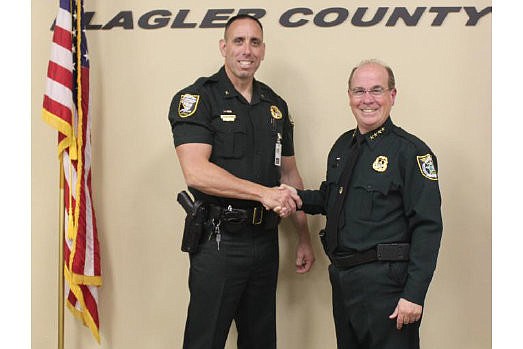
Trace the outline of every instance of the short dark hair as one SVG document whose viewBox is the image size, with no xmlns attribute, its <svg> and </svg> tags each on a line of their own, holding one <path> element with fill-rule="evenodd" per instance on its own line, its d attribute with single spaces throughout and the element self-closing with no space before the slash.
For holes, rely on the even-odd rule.
<svg viewBox="0 0 523 349">
<path fill-rule="evenodd" d="M 256 17 L 246 14 L 239 14 L 230 18 L 227 22 L 225 26 L 224 33 L 224 39 L 226 36 L 227 30 L 228 30 L 232 23 L 238 20 L 245 19 L 250 19 L 255 21 L 258 25 L 263 33 L 263 27 L 260 21 Z"/>
</svg>

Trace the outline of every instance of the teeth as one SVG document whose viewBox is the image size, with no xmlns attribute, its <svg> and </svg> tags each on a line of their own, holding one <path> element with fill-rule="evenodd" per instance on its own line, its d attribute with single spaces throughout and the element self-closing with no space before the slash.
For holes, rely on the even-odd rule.
<svg viewBox="0 0 523 349">
<path fill-rule="evenodd" d="M 249 61 L 240 61 L 240 65 L 243 66 L 247 66 L 251 64 L 251 62 Z"/>
<path fill-rule="evenodd" d="M 362 109 L 363 112 L 372 112 L 376 110 L 373 109 Z"/>
</svg>

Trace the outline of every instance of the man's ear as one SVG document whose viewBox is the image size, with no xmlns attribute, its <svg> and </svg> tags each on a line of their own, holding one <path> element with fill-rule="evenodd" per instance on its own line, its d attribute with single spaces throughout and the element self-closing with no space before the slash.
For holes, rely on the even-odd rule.
<svg viewBox="0 0 523 349">
<path fill-rule="evenodd" d="M 222 56 L 225 57 L 225 51 L 226 41 L 223 39 L 222 38 L 219 42 L 219 48 Z"/>
<path fill-rule="evenodd" d="M 397 95 L 397 91 L 395 87 L 391 92 L 392 101 L 392 105 L 394 105 L 396 96 Z"/>
<path fill-rule="evenodd" d="M 265 50 L 266 46 L 265 42 L 262 42 L 263 48 L 262 56 L 261 57 L 261 61 L 263 61 L 265 56 Z"/>
</svg>

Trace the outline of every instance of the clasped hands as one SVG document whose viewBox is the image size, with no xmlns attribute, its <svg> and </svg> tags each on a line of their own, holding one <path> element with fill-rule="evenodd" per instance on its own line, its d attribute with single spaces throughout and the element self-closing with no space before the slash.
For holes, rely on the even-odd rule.
<svg viewBox="0 0 523 349">
<path fill-rule="evenodd" d="M 296 189 L 290 186 L 282 184 L 278 187 L 268 188 L 262 200 L 263 206 L 268 210 L 272 210 L 278 214 L 281 218 L 287 217 L 293 213 L 302 206 L 302 201 L 297 193 Z"/>
</svg>

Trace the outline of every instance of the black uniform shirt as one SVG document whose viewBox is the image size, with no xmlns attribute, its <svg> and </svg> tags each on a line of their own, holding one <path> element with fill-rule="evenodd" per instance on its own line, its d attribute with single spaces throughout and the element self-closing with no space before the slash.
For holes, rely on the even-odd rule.
<svg viewBox="0 0 523 349">
<path fill-rule="evenodd" d="M 417 304 L 422 304 L 435 268 L 442 233 L 441 200 L 438 183 L 436 158 L 427 145 L 417 138 L 398 127 L 388 118 L 386 122 L 376 130 L 366 133 L 362 150 L 352 174 L 338 228 L 338 245 L 337 252 L 343 254 L 366 250 L 374 247 L 379 243 L 411 242 L 407 281 L 404 291 L 403 297 Z M 300 191 L 303 202 L 303 210 L 308 213 L 327 213 L 334 203 L 340 187 L 339 180 L 354 132 L 353 129 L 340 136 L 329 153 L 327 167 L 327 177 L 318 191 Z"/>
<path fill-rule="evenodd" d="M 281 156 L 294 156 L 293 139 L 293 126 L 290 120 L 286 102 L 265 84 L 254 79 L 251 103 L 248 103 L 242 95 L 236 91 L 226 74 L 223 66 L 217 73 L 210 77 L 200 78 L 192 85 L 178 92 L 172 99 L 169 115 L 175 146 L 187 143 L 204 143 L 212 145 L 210 161 L 234 175 L 240 178 L 271 187 L 280 185 L 280 167 L 275 164 L 275 151 L 277 142 L 281 143 Z M 223 198 L 208 195 L 189 187 L 196 199 L 223 205 L 231 205 L 235 207 L 249 207 L 258 204 L 251 201 Z"/>
</svg>

